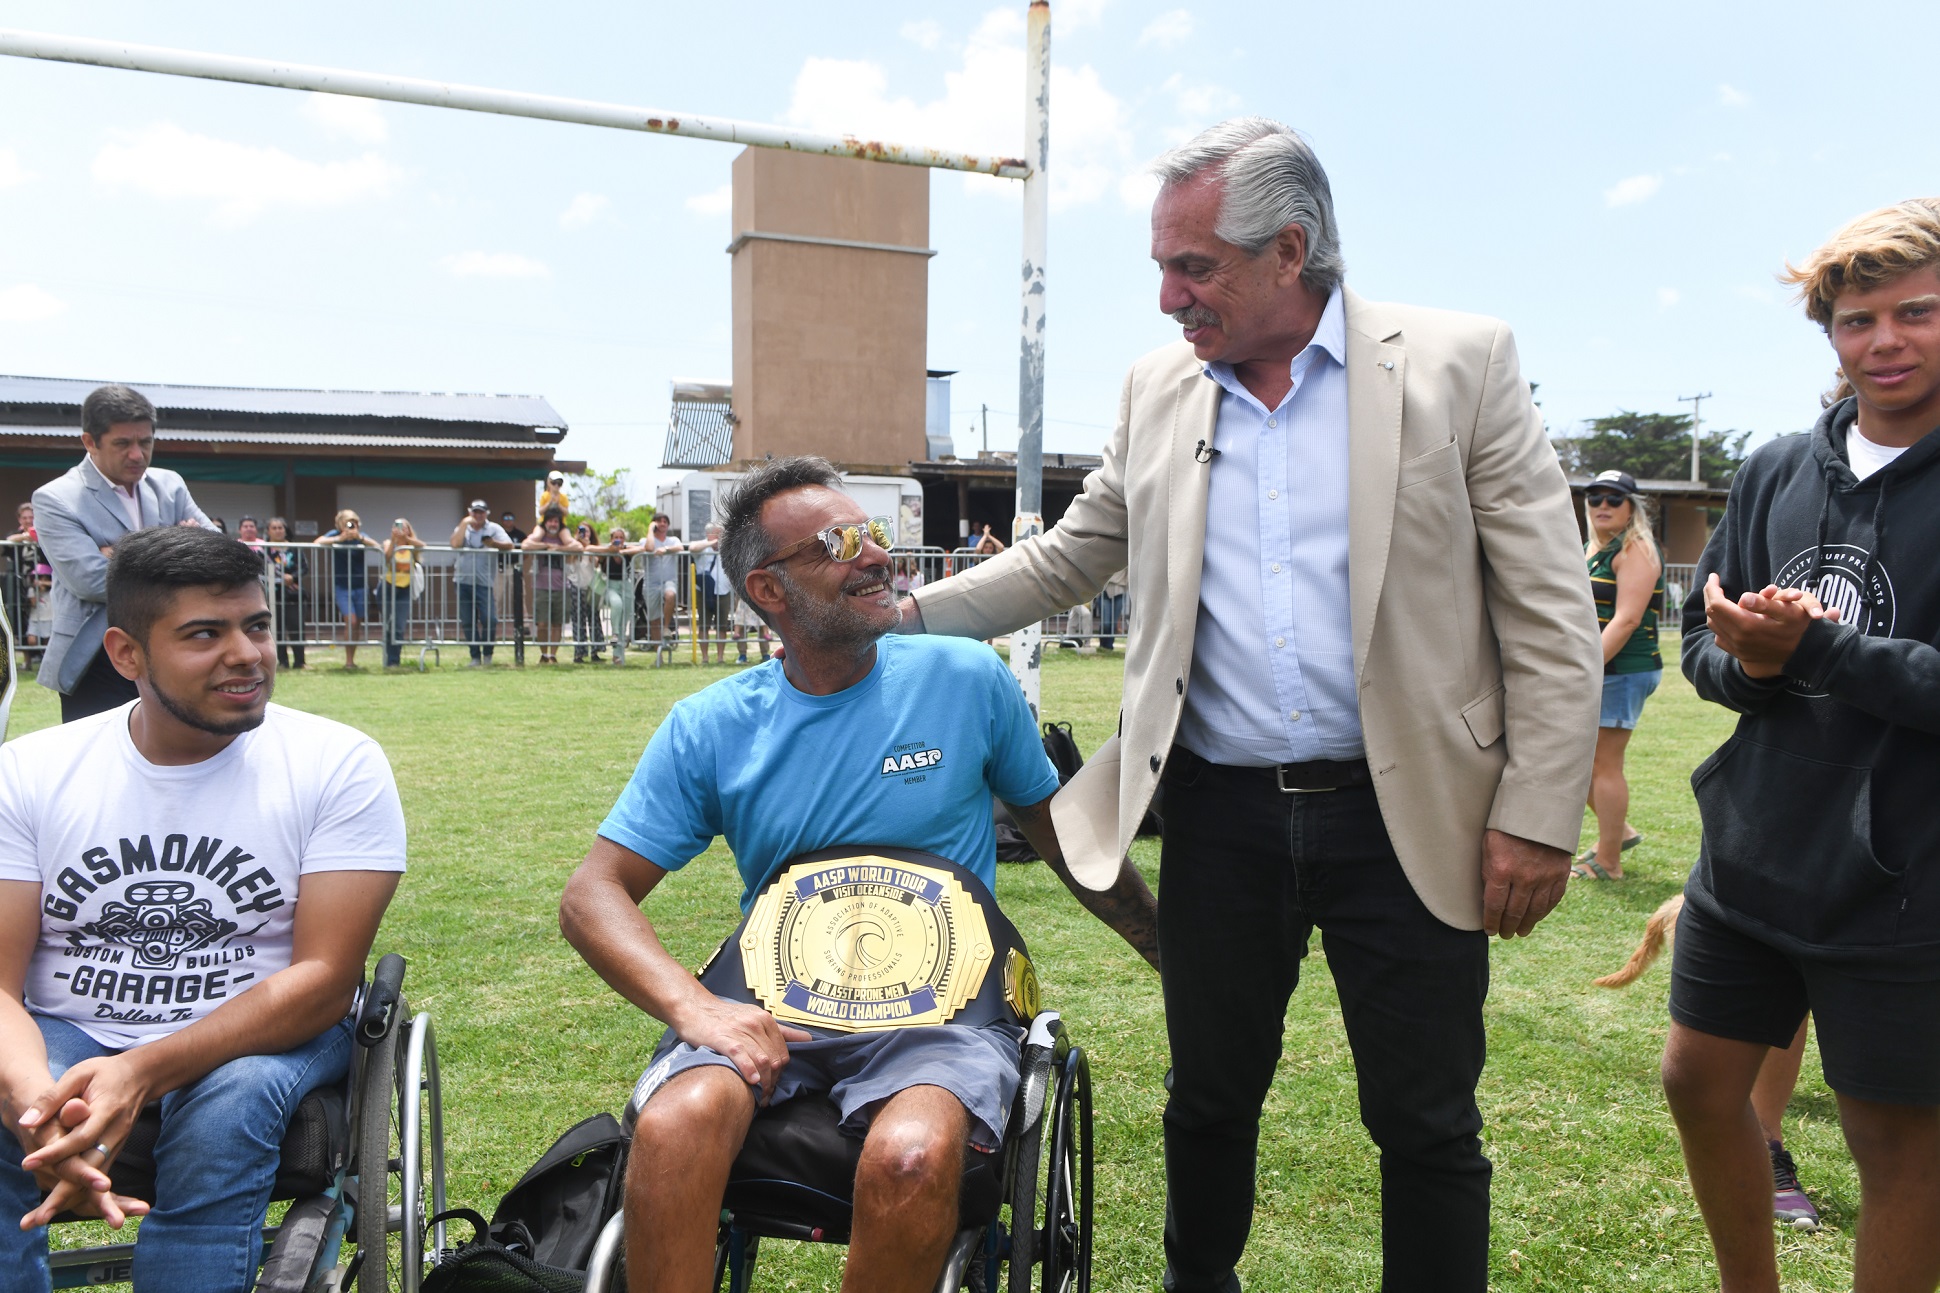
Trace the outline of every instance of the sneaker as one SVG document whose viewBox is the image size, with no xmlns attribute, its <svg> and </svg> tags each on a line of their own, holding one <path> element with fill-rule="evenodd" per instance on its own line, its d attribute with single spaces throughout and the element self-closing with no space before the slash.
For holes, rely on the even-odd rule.
<svg viewBox="0 0 1940 1293">
<path fill-rule="evenodd" d="M 1815 1232 L 1820 1228 L 1819 1214 L 1799 1184 L 1793 1158 L 1780 1142 L 1768 1142 L 1774 1182 L 1774 1216 L 1779 1223 L 1797 1230 Z"/>
</svg>

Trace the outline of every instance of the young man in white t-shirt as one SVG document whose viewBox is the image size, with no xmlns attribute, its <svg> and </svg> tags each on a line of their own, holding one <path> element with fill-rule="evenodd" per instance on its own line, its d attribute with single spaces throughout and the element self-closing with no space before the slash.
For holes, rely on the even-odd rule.
<svg viewBox="0 0 1940 1293">
<path fill-rule="evenodd" d="M 118 544 L 107 574 L 107 656 L 139 689 L 138 701 L 0 746 L 0 1266 L 7 1288 L 48 1288 L 45 1222 L 67 1209 L 119 1224 L 144 1213 L 133 1266 L 136 1290 L 247 1290 L 261 1257 L 261 1226 L 290 1113 L 309 1090 L 343 1080 L 352 1042 L 348 1012 L 379 922 L 405 865 L 405 830 L 391 769 L 377 744 L 349 727 L 270 704 L 275 648 L 257 552 L 212 530 L 161 527 L 135 532 Z M 142 1107 L 156 1100 L 162 1112 L 153 1205 L 113 1195 L 107 1172 Z"/>
</svg>

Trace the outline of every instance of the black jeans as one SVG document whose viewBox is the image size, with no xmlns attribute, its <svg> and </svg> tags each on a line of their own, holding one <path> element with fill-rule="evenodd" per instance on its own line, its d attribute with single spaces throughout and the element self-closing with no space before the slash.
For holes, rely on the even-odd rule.
<svg viewBox="0 0 1940 1293">
<path fill-rule="evenodd" d="M 119 673 L 110 662 L 104 649 L 99 649 L 72 692 L 61 694 L 62 723 L 69 722 L 112 709 L 138 698 L 139 694 L 136 684 Z"/>
<path fill-rule="evenodd" d="M 1486 1287 L 1491 1167 L 1480 1147 L 1481 1117 L 1473 1096 L 1486 1052 L 1482 1011 L 1488 983 L 1487 937 L 1439 922 L 1420 902 L 1397 860 L 1370 785 L 1306 794 L 1283 793 L 1256 769 L 1223 769 L 1177 747 L 1167 770 L 1159 918 L 1163 986 L 1173 1071 L 1164 1119 L 1168 1200 L 1165 1234 L 1166 1290 L 1238 1290 L 1234 1269 L 1246 1243 L 1253 1213 L 1259 1116 L 1281 1056 L 1285 1013 L 1313 927 L 1319 925 L 1356 1065 L 1362 1120 L 1380 1151 L 1385 1292 L 1480 1293 Z"/>
</svg>

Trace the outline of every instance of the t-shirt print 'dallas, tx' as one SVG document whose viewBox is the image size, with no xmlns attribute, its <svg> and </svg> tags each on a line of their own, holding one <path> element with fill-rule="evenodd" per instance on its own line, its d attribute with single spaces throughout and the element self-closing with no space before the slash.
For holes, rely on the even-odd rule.
<svg viewBox="0 0 1940 1293">
<path fill-rule="evenodd" d="M 390 767 L 376 743 L 345 725 L 271 705 L 264 724 L 203 763 L 167 767 L 150 764 L 136 749 L 126 730 L 131 705 L 0 746 L 0 880 L 33 880 L 41 889 L 39 937 L 28 969 L 26 999 L 31 1010 L 70 1021 L 106 1046 L 123 1049 L 177 1030 L 290 964 L 295 909 L 301 875 L 326 870 L 402 871 L 405 857 L 404 826 Z"/>
</svg>

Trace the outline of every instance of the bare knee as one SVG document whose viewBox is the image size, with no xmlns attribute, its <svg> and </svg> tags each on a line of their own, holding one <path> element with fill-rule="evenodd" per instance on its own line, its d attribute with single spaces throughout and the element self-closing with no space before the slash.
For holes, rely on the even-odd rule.
<svg viewBox="0 0 1940 1293">
<path fill-rule="evenodd" d="M 1935 1165 L 1940 1163 L 1940 1107 L 1890 1104 L 1839 1096 L 1839 1103 L 1843 1135 L 1865 1185 L 1867 1177 L 1916 1175 L 1931 1178 L 1937 1174 Z"/>
<path fill-rule="evenodd" d="M 866 1185 L 889 1191 L 892 1198 L 928 1193 L 947 1185 L 953 1192 L 961 1174 L 965 1135 L 959 1127 L 910 1120 L 872 1127 L 857 1173 L 859 1194 Z"/>
<path fill-rule="evenodd" d="M 1681 1125 L 1734 1119 L 1744 1115 L 1750 1106 L 1750 1091 L 1766 1048 L 1754 1044 L 1713 1037 L 1674 1024 L 1661 1064 L 1661 1079 L 1666 1099 L 1675 1120 Z"/>
<path fill-rule="evenodd" d="M 650 1153 L 676 1147 L 683 1152 L 696 1152 L 706 1145 L 730 1142 L 737 1150 L 753 1114 L 753 1099 L 746 1085 L 735 1071 L 715 1064 L 681 1073 L 652 1095 L 639 1115 L 634 1134 L 634 1150 Z"/>
</svg>

